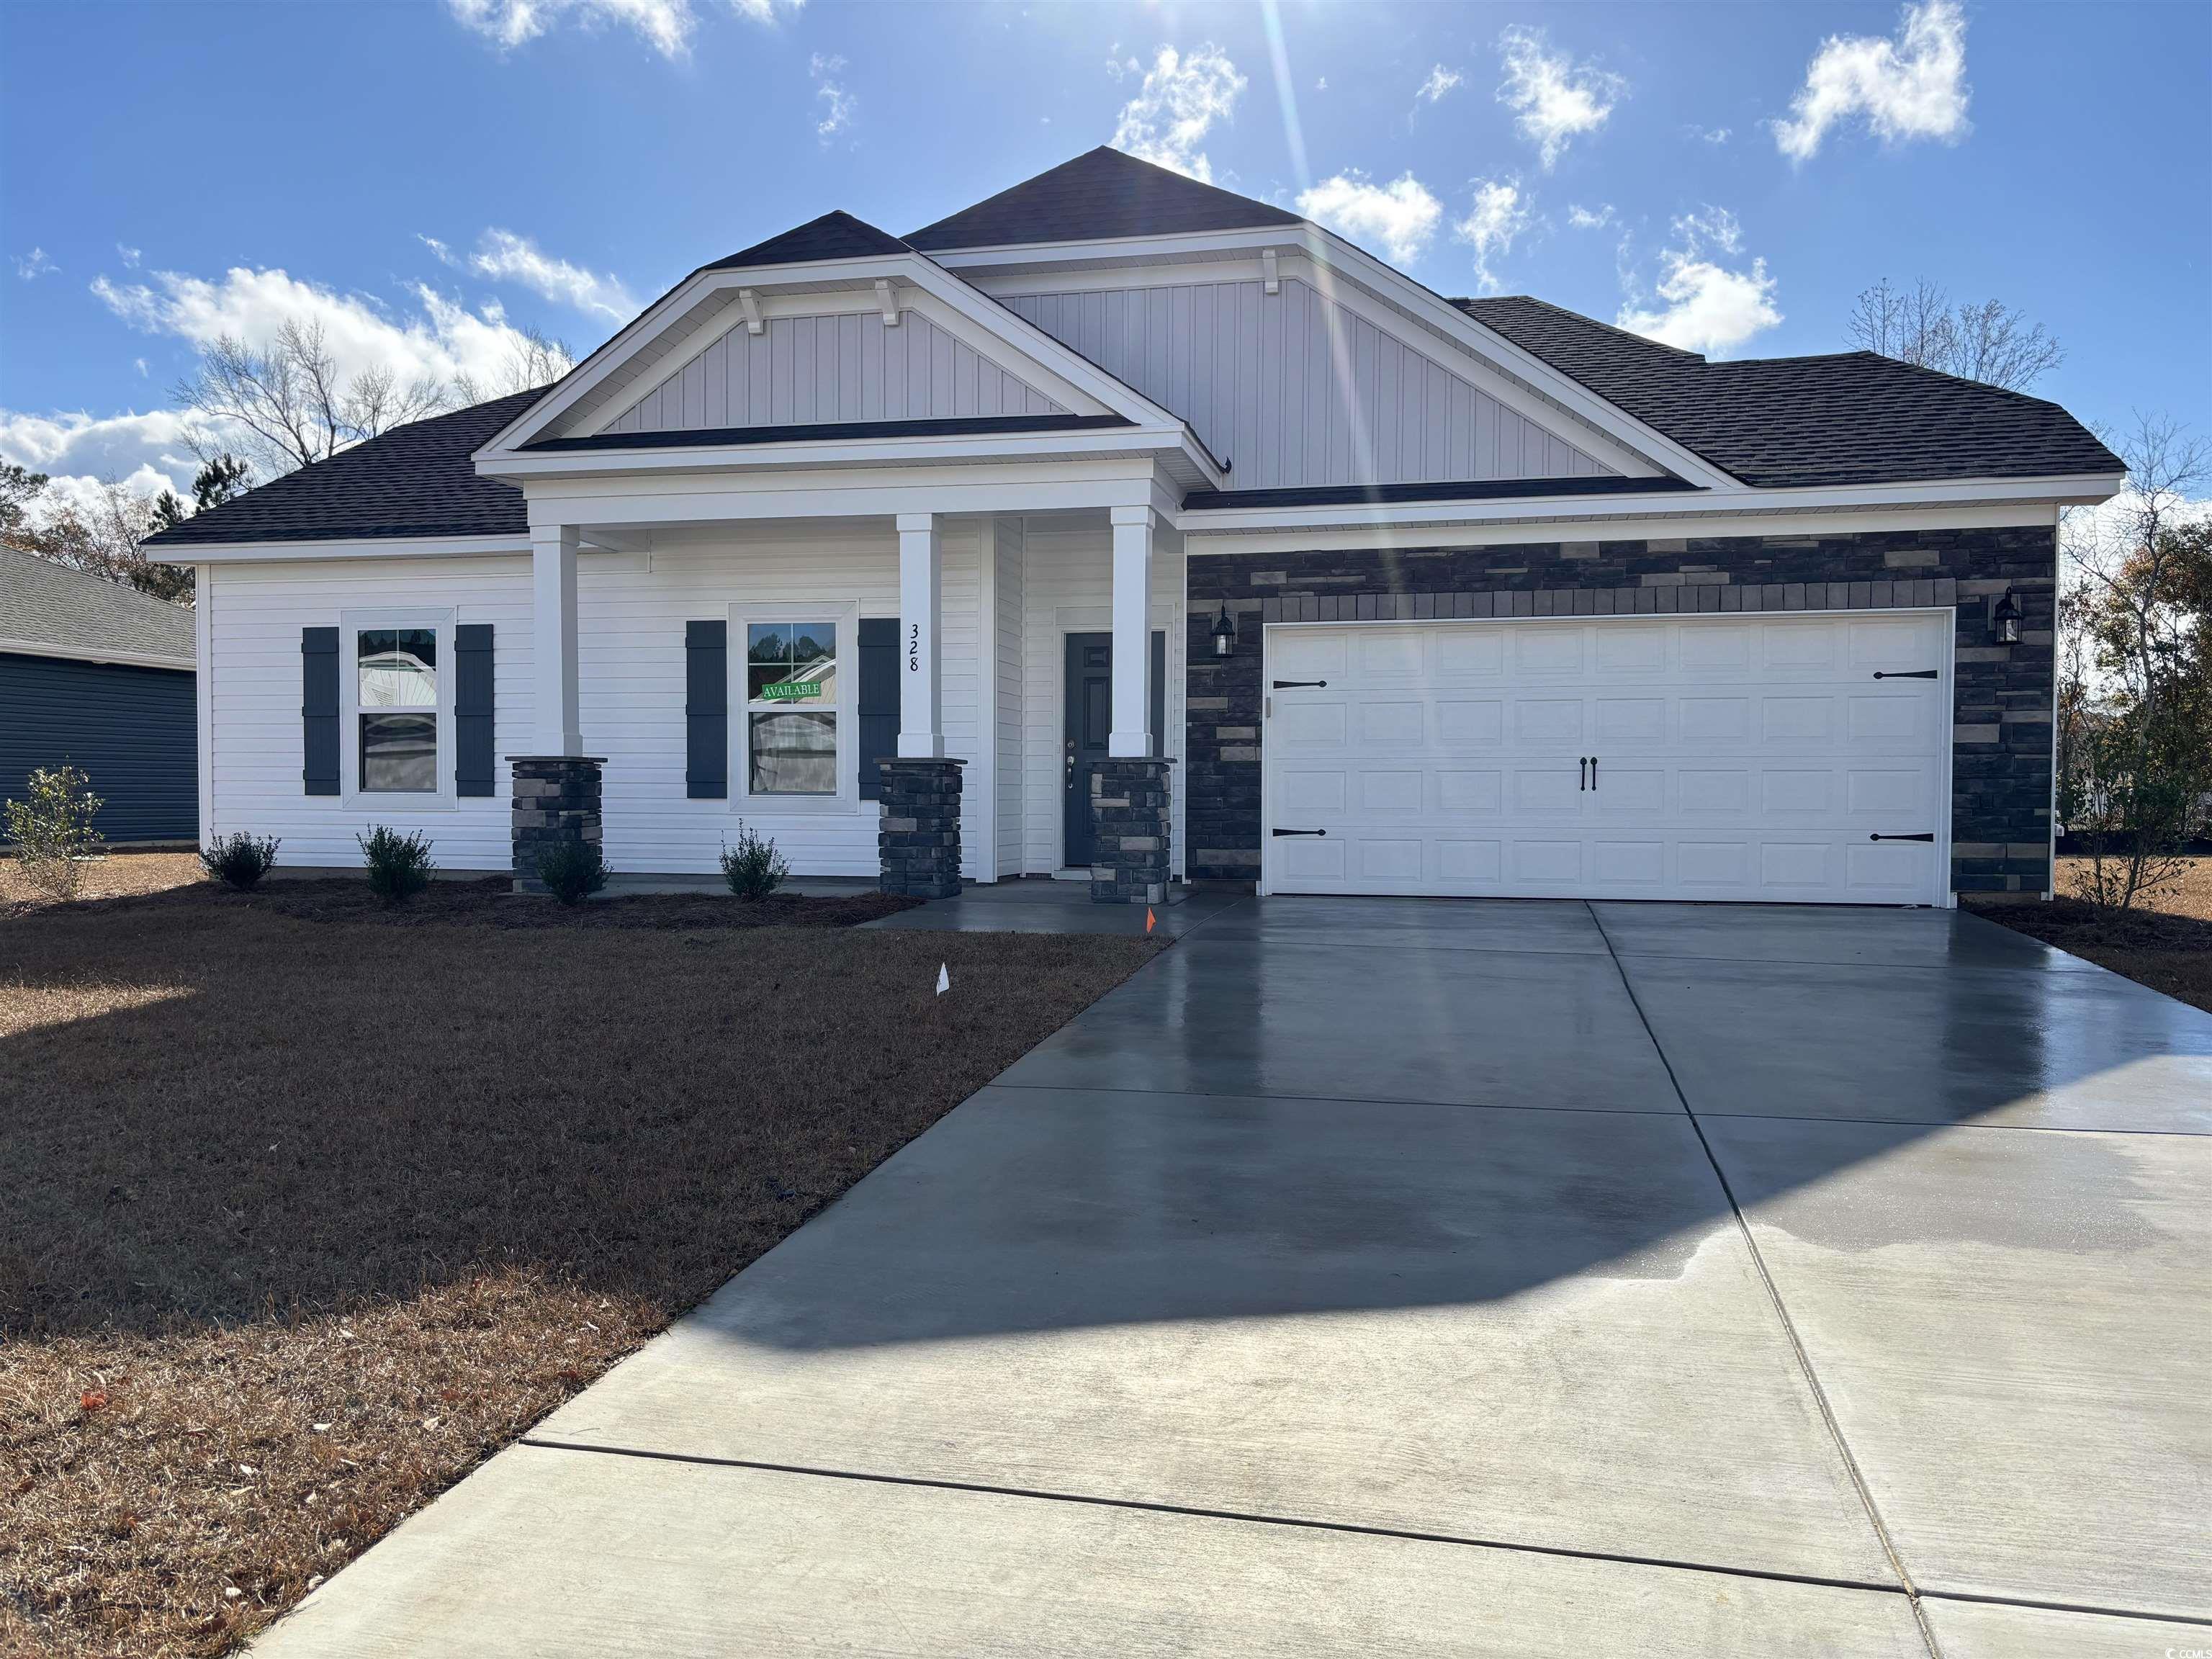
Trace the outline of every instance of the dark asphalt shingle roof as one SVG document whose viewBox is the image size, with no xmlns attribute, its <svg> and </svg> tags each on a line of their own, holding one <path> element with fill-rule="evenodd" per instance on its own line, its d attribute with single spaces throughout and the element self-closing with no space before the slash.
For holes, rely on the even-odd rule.
<svg viewBox="0 0 2212 1659">
<path fill-rule="evenodd" d="M 778 443 L 1007 434 L 1021 434 L 1129 428 L 1135 422 L 1118 415 L 1050 415 L 926 417 L 880 421 L 594 434 L 537 441 L 522 447 L 529 453 L 762 445 Z"/>
<path fill-rule="evenodd" d="M 906 243 L 842 210 L 835 210 L 756 244 L 704 268 L 714 270 L 745 268 L 912 252 L 914 249 Z"/>
<path fill-rule="evenodd" d="M 1207 185 L 1103 145 L 907 236 L 907 244 L 924 251 L 1200 232 L 1299 223 L 1298 215 Z"/>
<path fill-rule="evenodd" d="M 2085 427 L 2057 404 L 1866 353 L 1716 362 L 1656 343 L 1531 297 L 1454 300 L 1461 309 L 1607 400 L 1750 485 L 1796 487 L 1910 480 L 2118 473 L 2123 465 Z"/>
<path fill-rule="evenodd" d="M 15 548 L 0 545 L 0 652 L 14 641 L 94 660 L 113 653 L 191 660 L 195 654 L 192 611 L 114 582 L 67 568 Z"/>
<path fill-rule="evenodd" d="M 523 494 L 510 484 L 477 476 L 472 453 L 543 394 L 531 390 L 398 428 L 310 466 L 283 476 L 222 506 L 195 514 L 176 528 L 149 539 L 147 546 L 165 551 L 199 544 L 238 542 L 527 534 Z"/>
</svg>

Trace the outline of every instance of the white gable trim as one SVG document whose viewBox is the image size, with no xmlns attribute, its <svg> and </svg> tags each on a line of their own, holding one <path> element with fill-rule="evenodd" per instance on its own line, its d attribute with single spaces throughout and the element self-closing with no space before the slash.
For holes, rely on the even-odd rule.
<svg viewBox="0 0 2212 1659">
<path fill-rule="evenodd" d="M 755 315 L 766 325 L 797 319 L 880 318 L 884 303 L 873 288 L 758 297 L 750 310 L 726 304 L 655 363 L 654 368 L 590 413 L 564 436 L 588 436 L 606 434 L 634 408 L 699 360 L 716 343 L 734 336 L 749 340 Z M 921 290 L 877 280 L 890 289 L 903 328 L 934 328 L 968 349 L 989 369 L 1066 412 L 1089 416 L 1119 413 L 1042 366 L 1018 360 L 1000 338 Z M 900 337 L 884 331 L 885 343 Z M 765 425 L 754 420 L 732 425 Z M 793 364 L 795 374 L 811 366 Z"/>
<path fill-rule="evenodd" d="M 477 452 L 479 472 L 501 477 L 516 452 L 580 404 L 659 334 L 671 319 L 686 314 L 719 293 L 735 298 L 739 289 L 792 291 L 811 283 L 856 290 L 872 298 L 874 280 L 885 276 L 936 301 L 991 341 L 994 360 L 1017 374 L 1043 375 L 1064 386 L 1080 412 L 1117 413 L 1140 426 L 1184 428 L 1180 418 L 1099 368 L 979 290 L 918 254 L 899 254 L 762 270 L 702 270 L 672 290 Z M 1189 442 L 1204 471 L 1218 477 L 1219 468 L 1193 439 Z"/>
<path fill-rule="evenodd" d="M 1301 282 L 1322 301 L 1378 330 L 1382 335 L 1477 389 L 1505 409 L 1625 477 L 1656 477 L 1676 470 L 1533 387 L 1518 374 L 1502 371 L 1490 356 L 1413 322 L 1401 309 L 1376 298 L 1367 289 L 1297 251 L 1273 262 L 1278 282 Z M 1182 259 L 1170 263 L 1098 266 L 1056 272 L 977 275 L 975 284 L 995 297 L 1017 298 L 1042 295 L 1201 286 L 1225 283 L 1263 283 L 1267 270 L 1260 258 L 1238 257 L 1210 261 Z"/>
<path fill-rule="evenodd" d="M 1313 264 L 1341 276 L 1366 292 L 1355 295 L 1316 284 L 1328 296 L 1348 303 L 1378 327 L 1389 326 L 1382 316 L 1358 303 L 1373 298 L 1382 313 L 1395 313 L 1402 325 L 1393 332 L 1411 345 L 1417 343 L 1402 331 L 1405 322 L 1455 345 L 1491 368 L 1498 386 L 1483 386 L 1501 402 L 1541 426 L 1558 417 L 1544 407 L 1563 410 L 1612 441 L 1616 454 L 1604 454 L 1583 440 L 1559 434 L 1613 465 L 1620 449 L 1638 459 L 1638 472 L 1668 471 L 1717 494 L 1742 490 L 1746 486 L 1677 441 L 1634 417 L 1388 264 L 1318 226 L 1304 223 L 1228 232 L 950 251 L 932 257 L 951 270 L 975 270 L 979 287 L 996 287 L 990 272 L 1103 270 L 1119 265 L 1129 273 L 1131 286 L 1142 283 L 1135 270 L 1147 264 L 1165 273 L 1189 261 L 1240 255 L 1257 260 L 1263 250 L 1291 251 Z"/>
</svg>

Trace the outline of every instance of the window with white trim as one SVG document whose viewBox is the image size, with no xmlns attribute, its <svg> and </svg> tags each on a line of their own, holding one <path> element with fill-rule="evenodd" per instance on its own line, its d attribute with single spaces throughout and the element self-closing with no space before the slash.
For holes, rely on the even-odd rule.
<svg viewBox="0 0 2212 1659">
<path fill-rule="evenodd" d="M 344 701 L 343 760 L 346 793 L 353 796 L 436 805 L 451 798 L 455 759 L 452 612 L 349 612 L 342 618 L 339 676 Z"/>
<path fill-rule="evenodd" d="M 850 800 L 854 795 L 854 723 L 850 709 L 852 675 L 846 667 L 857 642 L 851 605 L 747 608 L 733 614 L 741 720 L 733 734 L 737 776 L 743 781 L 732 797 L 793 805 Z"/>
</svg>

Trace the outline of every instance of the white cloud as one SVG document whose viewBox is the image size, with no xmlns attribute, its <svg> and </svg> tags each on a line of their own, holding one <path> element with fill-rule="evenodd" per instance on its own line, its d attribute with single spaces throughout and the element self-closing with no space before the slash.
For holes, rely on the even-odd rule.
<svg viewBox="0 0 2212 1659">
<path fill-rule="evenodd" d="M 59 270 L 41 246 L 34 246 L 27 254 L 17 258 L 14 262 L 17 275 L 24 281 L 29 281 Z"/>
<path fill-rule="evenodd" d="M 116 246 L 117 252 L 127 268 L 136 269 L 139 264 L 142 255 L 142 249 L 118 242 Z"/>
<path fill-rule="evenodd" d="M 1516 27 L 1504 29 L 1498 43 L 1505 79 L 1498 90 L 1498 101 L 1515 112 L 1522 135 L 1539 146 L 1543 167 L 1551 168 L 1571 139 L 1601 128 L 1626 86 L 1622 77 L 1585 64 L 1577 65 L 1565 52 L 1547 52 L 1542 32 Z"/>
<path fill-rule="evenodd" d="M 1689 130 L 1706 143 L 1716 146 L 1727 143 L 1732 137 L 1731 129 L 1723 126 L 1711 129 L 1700 129 L 1693 127 Z"/>
<path fill-rule="evenodd" d="M 37 415 L 0 410 L 0 459 L 52 477 L 48 496 L 53 505 L 90 509 L 104 481 L 117 478 L 136 489 L 156 492 L 167 487 L 186 495 L 198 463 L 183 440 L 184 421 L 177 413 L 167 410 L 100 418 L 82 412 Z"/>
<path fill-rule="evenodd" d="M 1516 179 L 1483 179 L 1475 182 L 1474 199 L 1468 214 L 1452 227 L 1455 238 L 1470 245 L 1474 251 L 1474 267 L 1481 292 L 1496 293 L 1500 286 L 1491 261 L 1510 252 L 1516 240 L 1528 230 L 1532 222 L 1532 211 Z"/>
<path fill-rule="evenodd" d="M 1463 83 L 1463 76 L 1459 72 L 1437 63 L 1415 93 L 1416 103 L 1425 102 L 1433 105 L 1452 90 Z"/>
<path fill-rule="evenodd" d="M 349 377 L 368 368 L 388 371 L 404 386 L 426 376 L 444 383 L 465 374 L 495 385 L 526 340 L 495 302 L 473 312 L 422 285 L 413 288 L 416 313 L 396 315 L 375 300 L 293 278 L 282 269 L 254 270 L 237 266 L 215 280 L 164 271 L 151 273 L 151 282 L 124 285 L 98 277 L 91 289 L 118 317 L 149 333 L 168 336 L 201 348 L 226 335 L 265 348 L 287 321 L 319 326 L 339 374 Z"/>
<path fill-rule="evenodd" d="M 856 96 L 847 91 L 838 78 L 847 65 L 842 56 L 826 56 L 817 53 L 811 57 L 809 69 L 816 84 L 816 99 L 825 106 L 823 114 L 816 125 L 817 135 L 825 142 L 848 128 L 857 106 Z"/>
<path fill-rule="evenodd" d="M 498 228 L 485 230 L 465 265 L 473 274 L 493 280 L 514 283 L 552 301 L 586 313 L 600 315 L 617 323 L 627 321 L 639 308 L 623 284 L 612 276 L 595 273 L 545 252 L 528 238 Z M 424 238 L 442 258 L 447 257 L 442 245 Z"/>
<path fill-rule="evenodd" d="M 1316 92 L 1326 92 L 1328 88 L 1328 78 L 1324 76 L 1317 78 L 1315 88 Z"/>
<path fill-rule="evenodd" d="M 1713 256 L 1735 256 L 1741 252 L 1741 232 L 1734 216 L 1723 209 L 1709 207 L 1704 215 L 1686 215 L 1673 221 L 1676 243 L 1661 252 L 1662 273 L 1654 294 L 1660 307 L 1646 309 L 1625 302 L 1615 319 L 1620 327 L 1683 349 L 1710 354 L 1725 354 L 1757 333 L 1780 324 L 1784 318 L 1775 303 L 1777 283 L 1768 273 L 1763 258 L 1753 258 L 1747 268 L 1729 269 Z"/>
<path fill-rule="evenodd" d="M 143 357 L 133 358 L 134 366 L 141 378 L 147 378 L 149 374 L 149 367 L 147 360 Z"/>
<path fill-rule="evenodd" d="M 1808 64 L 1804 84 L 1792 101 L 1793 118 L 1771 124 L 1781 153 L 1800 162 L 1814 156 L 1831 128 L 1860 115 L 1876 135 L 1888 143 L 1926 137 L 1954 142 L 1967 131 L 1966 110 L 1971 93 L 1964 80 L 1966 19 L 1955 0 L 1929 0 L 1905 9 L 1899 39 L 1829 36 Z"/>
<path fill-rule="evenodd" d="M 1180 55 L 1173 46 L 1160 47 L 1137 93 L 1122 108 L 1111 143 L 1115 149 L 1205 182 L 1212 181 L 1211 163 L 1201 148 L 1214 122 L 1232 119 L 1235 103 L 1249 82 L 1219 47 L 1208 43 Z"/>
<path fill-rule="evenodd" d="M 1435 196 L 1409 173 L 1386 185 L 1373 184 L 1355 169 L 1335 175 L 1301 192 L 1297 198 L 1297 210 L 1304 216 L 1325 225 L 1401 263 L 1418 258 L 1428 246 L 1443 219 L 1443 207 Z"/>
<path fill-rule="evenodd" d="M 1594 210 L 1577 204 L 1571 204 L 1568 210 L 1569 223 L 1572 228 L 1579 229 L 1602 229 L 1613 222 L 1614 210 L 1611 204 L 1604 204 Z"/>
<path fill-rule="evenodd" d="M 511 50 L 541 36 L 571 16 L 587 27 L 613 26 L 631 28 L 664 57 L 675 60 L 686 57 L 698 21 L 693 0 L 447 0 L 451 11 L 459 22 L 491 40 L 503 50 Z M 726 9 L 758 22 L 771 22 L 779 10 L 795 11 L 804 0 L 725 0 Z"/>
</svg>

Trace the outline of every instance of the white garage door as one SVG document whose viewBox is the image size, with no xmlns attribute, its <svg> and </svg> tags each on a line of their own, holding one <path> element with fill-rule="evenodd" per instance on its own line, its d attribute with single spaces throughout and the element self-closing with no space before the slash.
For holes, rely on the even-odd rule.
<svg viewBox="0 0 2212 1659">
<path fill-rule="evenodd" d="M 1262 877 L 1267 892 L 1635 897 L 1785 902 L 1942 903 L 1947 895 L 1951 616 L 1948 611 L 1826 615 L 1273 625 L 1267 630 Z"/>
</svg>

